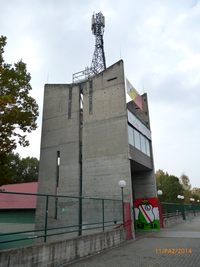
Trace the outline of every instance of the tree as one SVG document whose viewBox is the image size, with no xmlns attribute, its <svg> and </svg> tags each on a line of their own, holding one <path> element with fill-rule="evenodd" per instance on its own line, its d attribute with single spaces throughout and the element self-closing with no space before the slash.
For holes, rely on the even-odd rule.
<svg viewBox="0 0 200 267">
<path fill-rule="evenodd" d="M 31 182 L 36 181 L 38 180 L 38 176 L 39 162 L 37 158 L 31 157 L 25 157 L 27 158 L 22 158 L 20 162 L 19 163 L 18 169 L 14 178 L 13 176 L 13 180 L 15 183 L 20 182 Z"/>
<path fill-rule="evenodd" d="M 21 159 L 18 153 L 16 154 L 12 153 L 7 156 L 7 165 L 6 163 L 7 171 L 7 179 L 0 179 L 0 185 L 7 184 L 16 183 L 31 182 L 36 181 L 38 180 L 38 176 L 39 162 L 37 158 L 31 157 L 23 158 Z"/>
<path fill-rule="evenodd" d="M 200 188 L 195 187 L 192 189 L 192 193 L 198 195 L 199 195 L 199 199 L 200 197 Z"/>
<path fill-rule="evenodd" d="M 11 183 L 11 169 L 9 167 L 9 161 L 8 157 L 4 156 L 5 157 L 1 157 L 0 162 L 0 186 L 2 185 Z"/>
<path fill-rule="evenodd" d="M 31 78 L 30 74 L 26 71 L 26 64 L 21 60 L 13 65 L 4 62 L 3 53 L 4 55 L 4 48 L 6 44 L 6 37 L 1 35 L 0 40 L 0 169 L 1 179 L 8 179 L 7 175 L 9 175 L 8 166 L 8 155 L 16 148 L 18 144 L 22 146 L 28 146 L 29 142 L 27 139 L 26 133 L 29 133 L 37 128 L 36 120 L 38 115 L 38 106 L 34 98 L 32 98 L 29 94 L 32 89 L 30 83 Z"/>
<path fill-rule="evenodd" d="M 180 178 L 180 181 L 183 186 L 184 189 L 187 190 L 191 190 L 191 185 L 190 180 L 188 176 L 184 174 L 182 174 Z"/>
<path fill-rule="evenodd" d="M 200 188 L 195 188 L 197 187 L 193 188 L 191 191 L 193 199 L 194 197 L 196 200 L 200 200 Z"/>
<path fill-rule="evenodd" d="M 163 191 L 163 195 L 160 198 L 161 201 L 166 202 L 178 202 L 177 196 L 179 195 L 183 195 L 184 191 L 183 187 L 182 186 L 179 181 L 179 178 L 173 175 L 169 175 L 168 173 L 161 170 L 158 170 L 156 173 L 157 189 L 161 190 Z"/>
</svg>

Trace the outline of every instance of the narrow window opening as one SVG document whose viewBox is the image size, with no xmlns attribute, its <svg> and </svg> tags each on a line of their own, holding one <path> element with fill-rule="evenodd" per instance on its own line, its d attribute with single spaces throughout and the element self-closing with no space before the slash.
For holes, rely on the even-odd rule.
<svg viewBox="0 0 200 267">
<path fill-rule="evenodd" d="M 89 114 L 92 114 L 92 106 L 93 102 L 92 104 L 93 98 L 93 83 L 91 79 L 89 82 Z"/>
<path fill-rule="evenodd" d="M 59 185 L 59 175 L 60 161 L 60 151 L 57 151 L 57 168 L 56 181 L 56 187 L 60 186 Z"/>
<path fill-rule="evenodd" d="M 118 78 L 116 77 L 112 77 L 114 78 L 107 79 L 108 82 L 114 80 Z"/>
<path fill-rule="evenodd" d="M 58 215 L 58 199 L 57 194 L 58 196 L 59 179 L 60 163 L 60 151 L 57 151 L 57 156 L 56 165 L 57 163 L 56 170 L 56 183 L 55 198 L 55 219 L 57 219 Z"/>
<path fill-rule="evenodd" d="M 71 115 L 72 101 L 72 87 L 69 88 L 68 104 L 68 119 L 71 119 Z"/>
</svg>

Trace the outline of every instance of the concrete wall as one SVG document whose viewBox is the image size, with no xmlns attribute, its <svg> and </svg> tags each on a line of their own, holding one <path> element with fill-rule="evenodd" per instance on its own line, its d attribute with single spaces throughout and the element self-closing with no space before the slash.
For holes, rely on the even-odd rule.
<svg viewBox="0 0 200 267">
<path fill-rule="evenodd" d="M 163 224 L 164 228 L 166 228 L 180 223 L 184 222 L 182 214 L 175 215 L 174 213 L 174 216 L 167 217 L 163 217 Z"/>
<path fill-rule="evenodd" d="M 163 224 L 164 228 L 170 227 L 174 225 L 175 225 L 192 220 L 192 219 L 196 217 L 194 216 L 199 216 L 200 214 L 200 212 L 196 211 L 195 210 L 195 214 L 194 211 L 189 211 L 191 212 L 185 212 L 185 220 L 183 219 L 183 215 L 180 213 L 175 214 L 175 213 L 171 215 L 169 214 L 163 214 Z"/>
<path fill-rule="evenodd" d="M 129 146 L 129 150 L 131 162 L 133 166 L 133 171 L 135 171 L 134 169 L 140 170 L 143 171 L 148 170 L 152 170 L 153 168 L 153 166 L 152 157 L 150 157 L 146 155 L 136 148 L 134 146 L 130 145 Z"/>
<path fill-rule="evenodd" d="M 132 179 L 133 185 L 134 197 L 135 199 L 140 198 L 147 198 L 156 197 L 157 195 L 156 189 L 156 185 L 154 173 L 154 170 L 150 170 L 152 171 L 138 172 L 133 174 Z"/>
<path fill-rule="evenodd" d="M 131 202 L 131 182 L 130 165 L 128 155 L 127 111 L 126 107 L 124 75 L 123 61 L 119 61 L 86 83 L 83 92 L 83 168 L 83 195 L 88 196 L 94 196 L 102 198 L 106 198 L 121 199 L 121 190 L 118 185 L 118 181 L 123 179 L 128 183 L 124 191 L 125 200 Z M 102 216 L 101 203 L 92 203 L 88 202 L 87 205 L 83 205 L 83 220 L 86 224 L 92 220 L 101 221 Z M 122 212 L 121 203 L 105 201 L 105 221 L 122 221 Z"/>
<path fill-rule="evenodd" d="M 79 89 L 76 85 L 58 84 L 47 84 L 45 87 L 44 96 L 43 117 L 42 126 L 41 147 L 39 173 L 38 193 L 65 195 L 78 195 L 79 189 Z M 50 196 L 49 201 L 48 226 L 67 224 L 74 223 L 78 223 L 78 201 L 59 198 L 57 203 L 58 211 L 58 218 L 55 220 L 55 215 L 56 199 Z M 44 197 L 38 197 L 36 215 L 36 228 L 44 227 L 45 217 L 45 201 Z M 60 151 L 59 183 L 56 187 L 58 173 L 57 172 L 57 151 Z M 71 91 L 71 98 L 70 95 L 70 89 Z"/>
<path fill-rule="evenodd" d="M 118 181 L 122 179 L 126 180 L 127 185 L 124 191 L 125 196 L 129 202 L 130 201 L 131 193 L 131 182 L 130 165 L 128 157 L 128 144 L 127 121 L 127 114 L 125 94 L 124 72 L 123 61 L 119 61 L 101 73 L 95 76 L 92 80 L 92 90 L 88 81 L 84 90 L 83 105 L 84 106 L 83 113 L 83 191 L 84 195 L 111 198 L 121 198 L 121 191 L 118 185 Z M 90 96 L 92 100 L 92 112 L 89 108 Z"/>
<path fill-rule="evenodd" d="M 0 251 L 0 267 L 6 267 L 4 266 L 15 267 L 31 267 L 35 266 L 40 267 L 57 267 L 83 257 L 94 254 L 103 250 L 109 248 L 113 247 L 125 241 L 125 232 L 121 229 L 116 229 L 108 232 L 79 237 L 80 238 L 71 239 L 38 245 L 16 249 Z"/>
<path fill-rule="evenodd" d="M 82 142 L 82 186 L 83 196 L 105 198 L 121 199 L 121 190 L 118 185 L 118 181 L 124 179 L 127 184 L 124 190 L 124 200 L 128 202 L 132 202 L 132 188 L 134 188 L 135 198 L 140 197 L 156 197 L 155 184 L 155 180 L 153 166 L 153 161 L 148 161 L 144 156 L 140 162 L 141 167 L 145 162 L 147 169 L 152 168 L 147 172 L 145 168 L 137 172 L 131 169 L 129 157 L 128 129 L 127 118 L 127 109 L 125 93 L 125 85 L 123 61 L 121 60 L 82 84 L 83 90 L 83 113 L 82 138 L 79 130 L 80 120 L 79 93 L 79 85 L 73 84 L 45 85 L 43 118 L 39 175 L 39 193 L 58 194 L 78 196 L 80 192 L 80 145 Z M 78 212 L 79 204 L 77 200 L 49 197 L 48 227 L 74 224 L 78 224 Z M 83 223 L 99 222 L 102 221 L 102 206 L 101 202 L 89 201 L 83 201 Z M 119 203 L 111 203 L 105 202 L 105 207 L 106 215 L 105 220 L 114 220 L 122 216 L 122 210 Z M 45 198 L 39 197 L 37 202 L 36 221 L 36 229 L 44 227 L 45 219 Z M 145 123 L 147 127 L 150 127 L 147 98 L 145 93 L 143 97 L 144 112 L 142 112 L 133 107 L 134 111 Z M 56 185 L 57 169 L 57 151 L 60 151 L 59 183 L 58 188 Z M 139 160 L 139 154 L 133 152 L 135 161 Z M 55 211 L 57 205 L 58 213 L 57 220 L 55 217 Z M 69 119 L 69 107 L 71 106 L 71 115 Z M 72 92 L 72 96 L 69 102 L 70 92 Z"/>
</svg>

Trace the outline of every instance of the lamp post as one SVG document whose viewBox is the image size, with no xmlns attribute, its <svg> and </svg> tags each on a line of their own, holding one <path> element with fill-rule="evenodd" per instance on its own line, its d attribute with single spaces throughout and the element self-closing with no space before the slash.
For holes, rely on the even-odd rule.
<svg viewBox="0 0 200 267">
<path fill-rule="evenodd" d="M 163 195 L 163 191 L 162 190 L 158 190 L 157 193 L 158 196 L 162 196 Z"/>
<path fill-rule="evenodd" d="M 187 219 L 185 217 L 185 209 L 183 201 L 182 203 L 182 212 L 183 220 Z M 180 195 L 178 195 L 177 198 L 184 201 L 184 196 Z"/>
<path fill-rule="evenodd" d="M 199 204 L 197 207 L 197 213 L 199 213 Z M 198 205 L 200 201 L 198 198 L 197 201 Z"/>
<path fill-rule="evenodd" d="M 178 199 L 182 199 L 183 201 L 184 197 L 185 196 L 180 195 L 177 196 Z"/>
<path fill-rule="evenodd" d="M 123 225 L 125 225 L 124 209 L 124 201 L 123 190 L 126 186 L 126 181 L 124 180 L 120 180 L 118 183 L 118 184 L 121 189 L 122 204 L 122 208 L 123 218 Z"/>
<path fill-rule="evenodd" d="M 194 198 L 190 198 L 191 206 L 195 217 L 196 214 L 195 213 L 195 206 L 193 205 L 195 200 Z"/>
</svg>

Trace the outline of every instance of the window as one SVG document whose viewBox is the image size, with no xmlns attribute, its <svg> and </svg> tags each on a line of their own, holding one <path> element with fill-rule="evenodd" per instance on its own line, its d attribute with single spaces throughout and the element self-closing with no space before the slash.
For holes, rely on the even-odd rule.
<svg viewBox="0 0 200 267">
<path fill-rule="evenodd" d="M 59 184 L 59 176 L 60 160 L 60 151 L 57 151 L 57 160 L 56 165 L 57 169 L 56 174 L 56 190 L 55 194 L 57 195 Z M 59 198 L 55 197 L 55 213 L 54 217 L 57 221 L 58 209 L 58 199 Z"/>
<path fill-rule="evenodd" d="M 60 186 L 59 185 L 59 174 L 60 160 L 60 151 L 57 151 L 57 168 L 56 181 L 56 187 Z"/>
<path fill-rule="evenodd" d="M 129 144 L 133 146 L 139 150 L 143 153 L 150 157 L 151 156 L 150 149 L 150 142 L 148 138 L 143 135 L 138 131 L 129 125 L 128 126 L 128 136 Z"/>
<path fill-rule="evenodd" d="M 150 142 L 147 138 L 146 141 L 146 153 L 150 158 Z"/>
<path fill-rule="evenodd" d="M 128 126 L 128 132 L 129 144 L 132 144 L 130 145 L 134 146 L 134 142 L 133 129 L 132 127 Z"/>
<path fill-rule="evenodd" d="M 92 102 L 93 98 L 92 100 L 93 90 L 93 84 L 92 80 L 89 80 L 89 96 L 88 94 L 89 98 L 89 114 L 92 114 Z"/>
<path fill-rule="evenodd" d="M 136 130 L 134 128 L 134 139 L 135 147 L 140 150 L 141 150 L 140 139 L 140 133 Z"/>
<path fill-rule="evenodd" d="M 141 151 L 146 154 L 146 138 L 142 135 L 140 133 L 141 147 Z"/>
<path fill-rule="evenodd" d="M 68 103 L 68 119 L 71 119 L 71 114 L 72 100 L 72 87 L 69 88 Z"/>
</svg>

